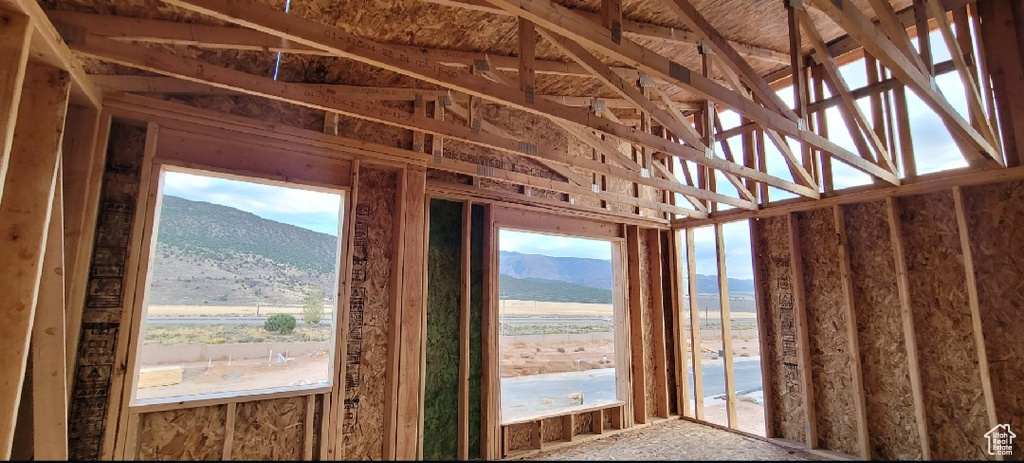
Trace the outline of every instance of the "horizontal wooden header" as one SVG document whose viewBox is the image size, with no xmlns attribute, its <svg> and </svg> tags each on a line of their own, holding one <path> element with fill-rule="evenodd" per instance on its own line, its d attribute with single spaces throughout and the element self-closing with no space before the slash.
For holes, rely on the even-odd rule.
<svg viewBox="0 0 1024 463">
<path fill-rule="evenodd" d="M 571 236 L 612 240 L 624 239 L 621 225 L 611 223 L 544 213 L 520 210 L 498 206 L 493 206 L 493 214 L 495 225 L 499 228 L 513 229 L 517 230 Z"/>
</svg>

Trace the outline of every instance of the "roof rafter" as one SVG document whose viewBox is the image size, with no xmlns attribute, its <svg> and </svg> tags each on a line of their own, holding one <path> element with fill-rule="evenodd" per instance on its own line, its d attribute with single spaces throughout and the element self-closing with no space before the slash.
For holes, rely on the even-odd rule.
<svg viewBox="0 0 1024 463">
<path fill-rule="evenodd" d="M 688 89 L 723 106 L 731 108 L 770 129 L 774 129 L 842 159 L 852 166 L 890 183 L 899 184 L 898 178 L 890 172 L 862 159 L 858 156 L 790 119 L 767 108 L 691 70 L 624 37 L 616 43 L 609 33 L 578 14 L 549 0 L 487 0 L 497 6 L 533 21 L 538 25 L 563 35 L 583 45 L 588 45 L 608 56 L 634 66 L 673 85 Z"/>
<path fill-rule="evenodd" d="M 625 34 L 640 38 L 673 43 L 696 45 L 700 42 L 699 36 L 690 31 L 643 22 L 623 19 L 621 23 L 621 31 Z M 731 44 L 742 53 L 750 57 L 778 64 L 788 63 L 789 59 L 787 53 L 730 40 Z M 423 0 L 431 3 L 465 9 L 505 15 L 509 13 L 490 4 L 485 0 Z M 602 21 L 601 14 L 577 10 L 573 10 L 597 23 Z"/>
<path fill-rule="evenodd" d="M 854 4 L 849 0 L 810 0 L 816 8 L 823 12 L 863 46 L 865 50 L 881 62 L 898 78 L 912 89 L 940 118 L 950 131 L 954 138 L 960 140 L 965 145 L 964 156 L 971 162 L 1003 165 L 1002 157 L 997 149 L 990 143 L 962 117 L 956 111 L 948 101 L 938 90 L 933 77 L 923 73 L 899 51 L 897 46 Z"/>
</svg>

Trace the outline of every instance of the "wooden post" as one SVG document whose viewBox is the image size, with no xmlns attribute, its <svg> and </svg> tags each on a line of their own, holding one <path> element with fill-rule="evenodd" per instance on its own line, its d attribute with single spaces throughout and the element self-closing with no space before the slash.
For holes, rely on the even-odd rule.
<svg viewBox="0 0 1024 463">
<path fill-rule="evenodd" d="M 599 435 L 604 433 L 604 410 L 598 410 L 591 413 L 592 422 L 592 432 Z"/>
<path fill-rule="evenodd" d="M 226 405 L 225 428 L 225 434 L 224 445 L 222 453 L 222 460 L 229 461 L 232 459 L 232 453 L 234 436 L 235 418 L 237 405 L 235 402 L 231 402 Z"/>
<path fill-rule="evenodd" d="M 845 317 L 847 321 L 846 331 L 847 337 L 847 348 L 851 357 L 851 378 L 853 382 L 853 391 L 848 391 L 854 395 L 854 408 L 860 455 L 864 460 L 871 459 L 871 450 L 867 424 L 866 401 L 863 383 L 858 335 L 858 328 L 854 301 L 853 286 L 849 256 L 847 234 L 845 228 L 845 218 L 842 206 L 836 204 L 833 208 L 834 227 L 839 241 L 838 247 L 840 266 L 840 283 L 843 295 Z"/>
<path fill-rule="evenodd" d="M 767 336 L 767 328 L 772 322 L 767 310 L 767 303 L 765 299 L 764 288 L 770 283 L 762 280 L 761 268 L 764 264 L 760 255 L 760 220 L 752 218 L 749 223 L 752 263 L 754 275 L 755 300 L 759 342 L 763 397 L 765 398 L 764 414 L 765 428 L 765 438 L 777 437 L 774 425 L 773 408 L 767 401 L 774 396 L 774 366 L 770 361 L 767 353 L 771 351 L 772 347 Z"/>
<path fill-rule="evenodd" d="M 685 320 L 683 307 L 685 294 L 685 273 L 682 267 L 683 245 L 679 230 L 670 230 L 670 239 L 672 254 L 671 258 L 674 284 L 674 290 L 672 296 L 674 300 L 674 317 L 673 324 L 675 345 L 674 352 L 677 359 L 676 368 L 678 406 L 680 415 L 693 417 L 692 408 L 690 402 L 689 376 L 691 359 L 687 358 L 687 351 L 686 346 L 689 341 L 689 336 L 684 327 Z"/>
<path fill-rule="evenodd" d="M 789 247 L 791 258 L 791 263 L 793 295 L 793 308 L 795 317 L 797 345 L 799 352 L 799 358 L 798 369 L 804 397 L 804 416 L 806 424 L 806 443 L 810 449 L 818 448 L 817 427 L 814 403 L 814 391 L 811 373 L 811 364 L 808 328 L 804 289 L 803 268 L 797 214 L 791 212 L 788 216 Z"/>
<path fill-rule="evenodd" d="M 661 230 L 651 228 L 648 232 L 648 259 L 650 272 L 653 307 L 652 333 L 654 346 L 655 380 L 655 393 L 657 416 L 668 419 L 669 413 L 666 348 L 664 310 L 664 296 L 662 264 Z"/>
<path fill-rule="evenodd" d="M 987 352 L 984 337 L 979 304 L 979 299 L 973 260 L 970 237 L 963 201 L 962 187 L 953 186 L 953 195 L 965 270 L 966 283 L 974 337 L 977 351 L 979 372 L 982 385 L 983 398 L 986 406 L 986 415 L 988 419 L 988 427 L 993 428 L 998 424 L 990 375 Z"/>
<path fill-rule="evenodd" d="M 139 190 L 134 206 L 136 212 L 133 216 L 125 274 L 124 295 L 121 305 L 120 333 L 127 334 L 118 337 L 115 350 L 115 367 L 111 373 L 110 390 L 107 407 L 107 418 L 101 450 L 101 459 L 125 459 L 127 428 L 127 422 L 130 417 L 129 406 L 134 397 L 134 381 L 138 376 L 138 364 L 139 349 L 130 348 L 138 341 L 131 334 L 142 333 L 141 325 L 146 311 L 145 296 L 151 261 L 154 251 L 158 221 L 156 217 L 160 209 L 159 200 L 160 167 L 153 164 L 155 155 L 159 128 L 155 122 L 148 122 L 140 172 Z"/>
<path fill-rule="evenodd" d="M 338 301 L 336 317 L 339 322 L 335 339 L 332 379 L 334 385 L 329 397 L 325 396 L 324 400 L 329 412 L 324 415 L 330 431 L 323 436 L 321 445 L 326 447 L 326 459 L 341 460 L 344 456 L 343 425 L 344 402 L 346 394 L 345 380 L 349 318 L 352 292 L 352 258 L 354 254 L 354 242 L 356 226 L 356 216 L 355 211 L 358 204 L 360 160 L 352 160 L 351 189 L 345 199 L 344 220 L 339 226 L 339 236 L 344 237 L 338 291 Z M 390 423 L 390 401 L 385 401 L 385 436 L 389 436 L 386 426 Z M 385 385 L 387 391 L 389 383 L 386 378 Z M 385 444 L 384 449 L 390 448 Z"/>
<path fill-rule="evenodd" d="M 724 378 L 726 393 L 727 421 L 730 428 L 736 429 L 738 425 L 736 406 L 736 397 L 731 332 L 731 321 L 726 260 L 726 253 L 724 240 L 723 225 L 719 223 L 714 225 L 719 288 L 721 329 L 723 350 Z"/>
<path fill-rule="evenodd" d="M 700 318 L 697 306 L 698 302 L 694 229 L 687 228 L 685 232 L 687 265 L 687 273 L 691 327 L 691 346 L 694 382 L 694 417 L 699 420 L 704 420 L 704 405 L 701 346 L 700 331 Z"/>
<path fill-rule="evenodd" d="M 304 433 L 303 438 L 303 460 L 312 462 L 314 450 L 313 446 L 314 428 L 314 419 L 316 396 L 315 394 L 306 396 L 306 410 L 304 418 L 303 429 Z"/>
<path fill-rule="evenodd" d="M 29 18 L 22 14 L 0 10 L 0 71 L 0 199 L 2 197 L 15 128 L 19 113 L 19 107 L 26 70 L 32 33 L 32 26 Z"/>
<path fill-rule="evenodd" d="M 893 90 L 894 97 L 896 126 L 898 133 L 900 155 L 900 159 L 903 167 L 904 178 L 911 178 L 917 175 L 909 116 L 909 112 L 907 107 L 906 90 L 904 86 L 900 86 Z"/>
<path fill-rule="evenodd" d="M 388 354 L 385 378 L 385 396 L 393 399 L 385 401 L 385 413 L 383 455 L 384 459 L 398 459 L 396 446 L 399 430 L 398 409 L 402 407 L 399 403 L 399 384 L 402 379 L 400 375 L 401 350 L 400 346 L 403 323 L 401 324 L 404 277 L 404 260 L 406 256 L 405 245 L 405 235 L 408 231 L 406 227 L 406 205 L 405 198 L 408 178 L 403 171 L 398 171 L 394 215 L 393 255 L 391 264 L 392 272 L 390 295 L 389 319 L 391 323 L 388 333 Z"/>
<path fill-rule="evenodd" d="M 463 203 L 462 232 L 462 247 L 460 333 L 459 379 L 458 388 L 458 459 L 464 461 L 469 459 L 469 375 L 470 365 L 469 361 L 470 353 L 471 271 L 472 236 L 472 202 L 467 200 Z"/>
<path fill-rule="evenodd" d="M 62 152 L 62 160 L 65 221 L 64 233 L 65 247 L 66 339 L 67 391 L 70 395 L 73 382 L 73 373 L 77 357 L 82 317 L 86 298 L 89 270 L 92 256 L 100 194 L 106 154 L 107 139 L 112 118 L 109 113 L 102 113 L 94 109 L 73 106 L 69 108 Z"/>
<path fill-rule="evenodd" d="M 571 413 L 562 417 L 562 433 L 563 441 L 569 442 L 573 441 L 575 429 L 575 415 Z"/>
<path fill-rule="evenodd" d="M 498 339 L 498 282 L 498 231 L 495 225 L 492 206 L 486 205 L 484 215 L 485 228 L 483 235 L 483 300 L 482 335 L 483 339 L 482 356 L 483 377 L 481 395 L 482 404 L 481 409 L 481 460 L 496 460 L 501 458 L 502 439 L 500 421 L 500 391 Z"/>
<path fill-rule="evenodd" d="M 399 343 L 392 346 L 398 353 L 398 367 L 396 407 L 396 459 L 412 460 L 418 457 L 419 439 L 422 417 L 420 413 L 422 401 L 422 339 L 425 317 L 425 264 L 424 259 L 425 237 L 425 208 L 424 204 L 426 180 L 425 171 L 409 168 L 404 171 L 405 183 L 404 193 L 400 200 L 404 202 L 403 215 L 400 220 L 404 222 L 404 252 L 402 268 L 403 280 L 401 287 L 400 315 L 393 327 L 400 324 Z"/>
<path fill-rule="evenodd" d="M 20 401 L 37 301 L 56 175 L 71 80 L 66 72 L 43 65 L 29 64 L 26 69 L 14 139 L 11 146 L 3 199 L 0 203 L 0 255 L 7 258 L 0 270 L 0 313 L 4 315 L 0 328 L 0 341 L 5 347 L 5 353 L 0 358 L 0 458 L 10 459 L 16 418 Z"/>
<path fill-rule="evenodd" d="M 627 271 L 628 277 L 630 336 L 632 387 L 633 413 L 634 422 L 638 424 L 646 424 L 646 370 L 643 340 L 643 319 L 640 268 L 640 261 L 639 226 L 632 225 L 626 227 L 627 233 Z"/>
<path fill-rule="evenodd" d="M 920 373 L 916 343 L 916 335 L 909 291 L 909 284 L 905 254 L 901 232 L 901 220 L 898 206 L 894 198 L 888 197 L 886 201 L 890 234 L 897 280 L 896 280 L 900 305 L 902 325 L 907 352 L 908 366 L 914 406 L 915 418 L 919 435 L 923 461 L 931 459 L 928 428 L 924 410 L 923 388 L 920 377 Z"/>
<path fill-rule="evenodd" d="M 63 197 L 60 181 L 61 171 L 59 166 L 55 184 L 41 278 L 31 344 L 32 356 L 33 432 L 34 460 L 68 460 L 68 403 L 65 352 L 65 323 L 64 274 Z"/>
</svg>

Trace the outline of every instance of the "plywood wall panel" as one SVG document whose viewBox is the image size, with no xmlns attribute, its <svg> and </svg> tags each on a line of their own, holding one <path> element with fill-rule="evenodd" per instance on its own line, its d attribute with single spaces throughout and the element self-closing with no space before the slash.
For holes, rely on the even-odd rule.
<svg viewBox="0 0 1024 463">
<path fill-rule="evenodd" d="M 82 310 L 82 323 L 69 412 L 69 455 L 70 459 L 87 460 L 99 458 L 104 429 L 109 413 L 117 413 L 107 409 L 112 388 L 111 380 L 116 363 L 115 350 L 118 338 L 127 335 L 120 330 L 121 308 L 130 297 L 125 287 L 130 238 L 139 187 L 141 166 L 146 137 L 146 127 L 115 119 L 111 126 L 89 273 L 85 306 Z"/>
<path fill-rule="evenodd" d="M 385 378 L 388 353 L 389 310 L 393 246 L 395 199 L 397 184 L 397 172 L 364 167 L 360 169 L 355 219 L 354 248 L 349 322 L 345 377 L 345 397 L 342 411 L 344 443 L 343 456 L 348 459 L 381 459 L 383 450 L 385 407 Z"/>
<path fill-rule="evenodd" d="M 987 456 L 981 439 L 988 428 L 966 286 L 966 279 L 953 200 L 951 191 L 925 195 L 899 198 L 902 233 L 905 243 L 910 298 L 916 331 L 926 418 L 930 436 L 931 456 L 936 459 L 983 459 Z"/>
<path fill-rule="evenodd" d="M 221 460 L 225 441 L 226 404 L 217 406 L 182 409 L 143 414 L 140 418 L 138 460 Z"/>
<path fill-rule="evenodd" d="M 757 220 L 760 228 L 760 241 L 753 244 L 755 252 L 759 253 L 758 283 L 763 287 L 764 306 L 770 322 L 761 329 L 770 349 L 765 354 L 773 367 L 771 376 L 763 379 L 772 383 L 772 396 L 764 398 L 766 403 L 772 408 L 772 421 L 768 425 L 775 436 L 803 443 L 806 439 L 802 390 L 798 368 L 799 356 L 796 341 L 796 329 L 793 308 L 792 258 L 789 249 L 788 216 L 777 216 Z"/>
<path fill-rule="evenodd" d="M 233 440 L 231 456 L 235 460 L 302 460 L 303 454 L 307 406 L 305 397 L 286 398 L 242 403 L 237 404 L 234 426 Z"/>
<path fill-rule="evenodd" d="M 866 403 L 866 410 L 871 458 L 886 460 L 921 459 L 921 451 L 915 417 L 906 345 L 903 334 L 895 267 L 885 201 L 851 204 L 844 207 L 844 212 L 853 287 L 853 293 Z"/>
<path fill-rule="evenodd" d="M 1024 429 L 1024 389 L 1021 384 L 1021 375 L 1024 370 L 1024 285 L 1024 233 L 1024 182 L 1011 182 L 967 188 L 963 190 L 967 220 L 978 290 L 979 306 L 998 423 L 1007 424 L 1021 436 L 1020 430 Z M 1014 442 L 1014 458 L 1024 460 L 1024 437 L 1018 437 Z"/>
<path fill-rule="evenodd" d="M 593 413 L 589 412 L 587 413 L 577 414 L 574 418 L 574 426 L 573 435 L 577 435 L 592 432 L 593 428 Z"/>
<path fill-rule="evenodd" d="M 510 452 L 535 448 L 536 444 L 533 440 L 533 430 L 534 422 L 523 423 L 510 425 L 504 428 L 506 442 L 505 445 Z"/>
<path fill-rule="evenodd" d="M 857 361 L 855 354 L 850 352 L 847 337 L 849 322 L 846 318 L 845 305 L 840 279 L 839 243 L 834 223 L 833 209 L 825 208 L 798 214 L 799 231 L 805 290 L 808 330 L 815 412 L 819 445 L 824 448 L 841 451 L 851 455 L 858 454 L 856 425 L 858 417 L 855 409 L 853 389 L 861 387 L 852 378 L 852 362 Z"/>
<path fill-rule="evenodd" d="M 542 423 L 542 442 L 552 442 L 561 441 L 563 438 L 563 420 L 561 417 L 544 419 Z"/>
</svg>

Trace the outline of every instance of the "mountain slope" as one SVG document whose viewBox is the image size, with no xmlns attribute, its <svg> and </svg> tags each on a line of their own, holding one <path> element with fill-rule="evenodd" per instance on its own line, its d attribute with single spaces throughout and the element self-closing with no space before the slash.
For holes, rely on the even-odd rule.
<svg viewBox="0 0 1024 463">
<path fill-rule="evenodd" d="M 318 285 L 328 294 L 334 294 L 337 237 L 270 220 L 230 207 L 165 195 L 163 198 L 148 301 L 155 305 L 301 305 L 304 294 L 311 286 Z"/>
<path fill-rule="evenodd" d="M 572 302 L 610 304 L 613 296 L 611 290 L 589 287 L 558 281 L 529 278 L 524 280 L 501 274 L 499 278 L 500 298 L 505 299 L 551 302 Z"/>
<path fill-rule="evenodd" d="M 521 279 L 536 279 L 567 282 L 579 285 L 610 290 L 612 286 L 612 270 L 611 261 L 597 259 L 562 257 L 555 257 L 506 251 L 499 251 L 499 274 Z"/>
</svg>

